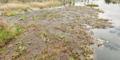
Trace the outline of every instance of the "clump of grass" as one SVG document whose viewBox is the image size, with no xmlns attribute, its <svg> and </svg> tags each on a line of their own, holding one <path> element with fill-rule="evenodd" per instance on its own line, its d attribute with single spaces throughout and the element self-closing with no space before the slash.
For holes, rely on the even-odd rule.
<svg viewBox="0 0 120 60">
<path fill-rule="evenodd" d="M 15 10 L 19 11 L 18 10 L 22 11 L 20 10 L 25 10 L 29 8 L 29 5 L 25 4 L 22 4 L 18 3 L 20 4 L 16 3 L 7 3 L 9 4 L 5 4 L 0 7 L 0 10 L 5 10 L 10 11 Z"/>
<path fill-rule="evenodd" d="M 0 25 L 0 47 L 2 47 L 10 41 L 14 39 L 15 38 L 17 38 L 15 37 L 23 31 L 17 26 L 13 27 L 14 26 L 8 27 L 9 26 L 5 27 L 1 27 Z M 8 28 L 9 28 L 9 29 L 8 30 Z"/>
</svg>

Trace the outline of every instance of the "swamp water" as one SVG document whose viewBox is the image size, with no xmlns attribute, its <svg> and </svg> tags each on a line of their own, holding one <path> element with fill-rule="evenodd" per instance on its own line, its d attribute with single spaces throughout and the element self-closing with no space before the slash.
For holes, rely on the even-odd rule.
<svg viewBox="0 0 120 60">
<path fill-rule="evenodd" d="M 107 43 L 105 42 L 102 44 L 105 46 L 101 47 L 95 47 L 95 50 L 97 55 L 96 59 L 99 60 L 120 60 L 120 19 L 119 21 L 120 17 L 120 5 L 118 1 L 119 0 L 110 0 L 112 1 L 108 0 L 87 0 L 83 1 L 83 0 L 80 2 L 76 2 L 75 6 L 76 4 L 77 6 L 81 5 L 83 6 L 83 5 L 92 3 L 93 4 L 97 4 L 100 6 L 96 8 L 98 8 L 104 11 L 104 13 L 100 13 L 99 16 L 99 18 L 101 18 L 113 20 L 109 22 L 115 22 L 112 24 L 116 27 L 113 28 L 103 29 L 93 29 L 93 31 L 96 37 L 101 39 L 105 41 L 109 41 Z"/>
</svg>

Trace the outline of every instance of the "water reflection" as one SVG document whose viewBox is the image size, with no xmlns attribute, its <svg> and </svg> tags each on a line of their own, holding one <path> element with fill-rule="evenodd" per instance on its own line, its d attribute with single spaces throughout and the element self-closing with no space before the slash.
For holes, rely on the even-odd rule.
<svg viewBox="0 0 120 60">
<path fill-rule="evenodd" d="M 120 1 L 109 0 L 105 0 L 105 3 L 108 4 L 112 3 L 113 4 L 119 4 L 120 2 Z"/>
<path fill-rule="evenodd" d="M 116 31 L 112 29 L 113 30 L 109 30 L 109 32 L 113 34 L 117 32 Z"/>
<path fill-rule="evenodd" d="M 117 0 L 94 0 L 93 2 L 94 4 L 98 4 L 100 6 L 97 8 L 104 10 L 105 13 L 104 14 L 100 14 L 99 17 L 100 18 L 108 19 L 112 19 L 112 22 L 116 23 L 114 24 L 115 28 L 103 29 L 95 29 L 93 30 L 95 34 L 95 36 L 106 41 L 109 41 L 109 43 L 104 43 L 104 45 L 103 43 L 104 47 L 102 50 L 97 47 L 95 48 L 97 55 L 97 60 L 120 60 L 120 53 L 119 55 L 120 51 L 120 41 L 119 43 L 120 39 L 120 23 L 119 25 L 120 19 L 119 21 L 120 17 L 119 18 L 120 14 L 120 9 L 119 2 L 120 0 L 119 1 Z M 90 4 L 92 0 L 89 0 L 89 2 Z"/>
</svg>

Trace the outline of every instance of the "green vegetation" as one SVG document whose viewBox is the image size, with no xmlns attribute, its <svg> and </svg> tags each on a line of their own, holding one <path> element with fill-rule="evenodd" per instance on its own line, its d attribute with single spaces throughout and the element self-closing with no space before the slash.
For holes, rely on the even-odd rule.
<svg viewBox="0 0 120 60">
<path fill-rule="evenodd" d="M 98 7 L 98 5 L 94 4 L 87 4 L 86 6 L 94 7 Z"/>
<path fill-rule="evenodd" d="M 7 12 L 3 12 L 2 15 L 7 16 L 14 16 L 18 14 L 16 11 L 5 11 Z"/>
<path fill-rule="evenodd" d="M 0 47 L 4 46 L 6 44 L 10 41 L 17 37 L 17 35 L 21 33 L 23 31 L 19 28 L 21 27 L 16 26 L 16 27 L 11 26 L 13 27 L 9 27 L 9 30 L 5 28 L 0 26 L 0 32 L 1 30 L 0 35 Z"/>
<path fill-rule="evenodd" d="M 26 18 L 27 17 L 22 17 L 22 20 L 25 20 Z"/>
<path fill-rule="evenodd" d="M 75 59 L 71 57 L 70 59 L 69 57 L 69 60 L 73 60 Z"/>
</svg>

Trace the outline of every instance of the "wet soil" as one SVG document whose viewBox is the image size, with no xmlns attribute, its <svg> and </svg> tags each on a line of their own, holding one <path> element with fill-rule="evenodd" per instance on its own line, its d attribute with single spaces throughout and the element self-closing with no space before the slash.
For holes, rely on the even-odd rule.
<svg viewBox="0 0 120 60">
<path fill-rule="evenodd" d="M 67 6 L 63 8 L 45 9 L 31 11 L 27 11 L 23 13 L 21 13 L 15 16 L 9 16 L 11 17 L 4 16 L 0 16 L 0 20 L 8 22 L 12 24 L 18 25 L 23 27 L 23 30 L 24 32 L 14 40 L 9 43 L 9 44 L 2 48 L 1 49 L 3 50 L 0 56 L 0 60 L 14 60 L 12 59 L 19 60 L 34 60 L 32 59 L 39 60 L 68 60 L 72 58 L 73 58 L 76 60 L 84 60 L 82 59 L 89 60 L 93 60 L 92 56 L 94 52 L 93 53 L 93 48 L 90 47 L 90 45 L 94 44 L 96 40 L 94 36 L 93 38 L 94 33 L 90 30 L 96 28 L 100 28 L 113 27 L 111 22 L 107 22 L 110 20 L 106 19 L 102 19 L 98 18 L 98 13 L 104 13 L 101 10 L 83 6 Z M 26 19 L 21 19 L 24 17 Z M 8 51 L 5 51 L 9 49 L 9 53 Z M 21 51 L 20 51 L 20 49 L 24 49 Z M 21 53 L 19 52 L 23 52 Z"/>
</svg>

